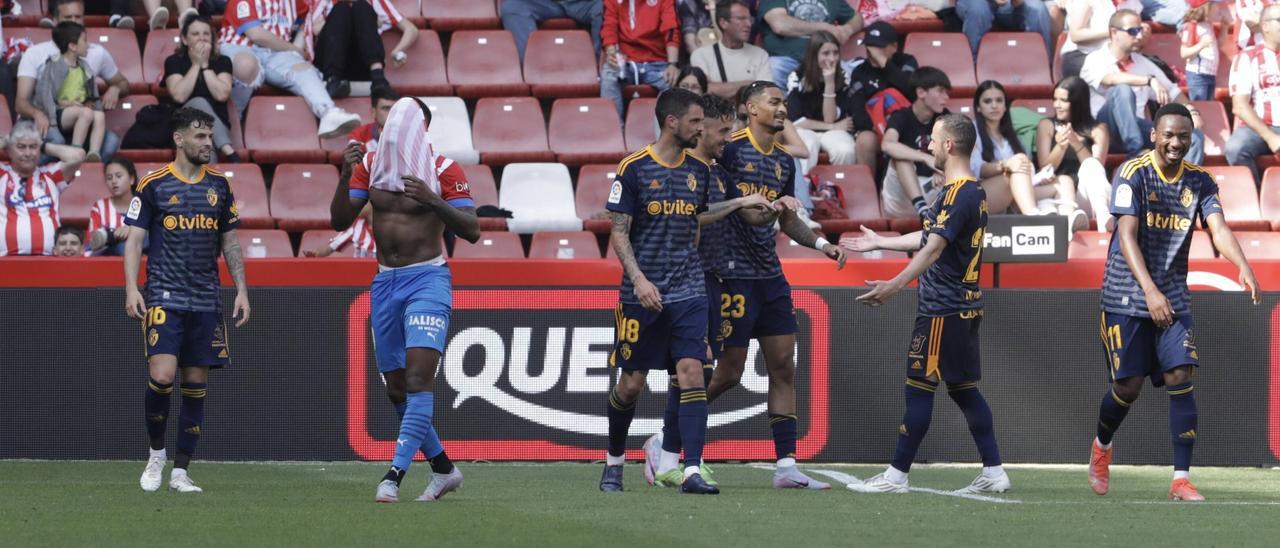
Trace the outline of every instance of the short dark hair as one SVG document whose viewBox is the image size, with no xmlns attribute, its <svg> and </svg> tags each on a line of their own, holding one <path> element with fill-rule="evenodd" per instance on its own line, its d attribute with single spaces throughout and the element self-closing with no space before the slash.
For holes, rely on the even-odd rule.
<svg viewBox="0 0 1280 548">
<path fill-rule="evenodd" d="M 1109 20 L 1108 24 L 1110 28 L 1120 29 L 1119 24 L 1127 17 L 1136 17 L 1141 19 L 1141 15 L 1138 13 L 1130 9 L 1120 9 L 1115 11 Z"/>
<path fill-rule="evenodd" d="M 968 157 L 972 155 L 977 135 L 973 120 L 962 114 L 947 114 L 939 117 L 936 123 L 941 124 L 945 133 L 955 143 L 957 155 Z"/>
<path fill-rule="evenodd" d="M 714 94 L 707 94 L 700 97 L 698 102 L 704 111 L 705 118 L 709 120 L 714 119 L 733 119 L 737 113 L 737 107 L 724 98 Z"/>
<path fill-rule="evenodd" d="M 70 45 L 79 41 L 84 34 L 85 29 L 82 25 L 72 22 L 61 22 L 56 25 L 51 33 L 52 40 L 57 47 L 60 53 L 66 53 Z"/>
<path fill-rule="evenodd" d="M 731 17 L 731 10 L 734 5 L 739 5 L 751 11 L 750 7 L 744 0 L 722 0 L 717 3 L 715 14 L 715 19 L 717 23 L 722 20 L 729 20 Z"/>
<path fill-rule="evenodd" d="M 376 108 L 379 101 L 383 100 L 387 100 L 393 103 L 399 100 L 402 97 L 389 87 L 377 87 L 372 90 L 370 95 L 371 105 L 372 108 Z"/>
<path fill-rule="evenodd" d="M 742 88 L 740 94 L 740 103 L 744 104 L 769 89 L 777 89 L 782 91 L 782 88 L 773 81 L 763 80 L 758 80 Z"/>
<path fill-rule="evenodd" d="M 103 166 L 114 164 L 120 165 L 122 169 L 124 169 L 132 181 L 136 183 L 138 178 L 135 164 L 127 158 L 119 155 L 116 155 L 108 162 Z"/>
<path fill-rule="evenodd" d="M 920 89 L 928 90 L 937 87 L 942 87 L 947 90 L 951 89 L 951 83 L 945 72 L 932 66 L 925 66 L 917 69 L 910 77 L 910 84 L 914 91 Z"/>
<path fill-rule="evenodd" d="M 1190 110 L 1183 105 L 1178 103 L 1168 103 L 1158 109 L 1154 116 L 1154 122 L 1159 123 L 1160 119 L 1166 116 L 1172 115 L 1185 117 L 1190 122 L 1194 122 Z"/>
<path fill-rule="evenodd" d="M 76 236 L 82 244 L 85 242 L 85 232 L 78 226 L 67 224 L 63 224 L 58 227 L 55 232 L 55 243 L 62 235 L 69 234 Z"/>
<path fill-rule="evenodd" d="M 432 121 L 433 117 L 430 107 L 426 103 L 420 99 L 416 97 L 411 97 L 412 100 L 418 105 L 424 116 L 425 123 L 429 126 Z"/>
<path fill-rule="evenodd" d="M 48 5 L 48 14 L 52 17 L 58 17 L 61 6 L 74 3 L 84 4 L 83 0 L 49 0 Z"/>
<path fill-rule="evenodd" d="M 175 110 L 171 117 L 171 123 L 172 131 L 177 132 L 194 127 L 199 127 L 212 128 L 214 124 L 214 117 L 206 112 L 193 108 L 186 107 Z"/>
<path fill-rule="evenodd" d="M 689 76 L 693 76 L 701 89 L 700 94 L 705 94 L 709 91 L 707 75 L 700 67 L 689 65 L 682 68 L 679 73 L 676 80 L 677 84 Z"/>
<path fill-rule="evenodd" d="M 655 115 L 660 127 L 668 116 L 683 117 L 692 105 L 698 104 L 699 96 L 691 91 L 680 88 L 670 88 L 659 95 L 655 109 Z"/>
</svg>

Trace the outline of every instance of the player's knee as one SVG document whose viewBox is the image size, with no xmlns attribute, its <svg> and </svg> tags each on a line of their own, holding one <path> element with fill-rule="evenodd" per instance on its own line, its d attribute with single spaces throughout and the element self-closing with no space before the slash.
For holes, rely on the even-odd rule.
<svg viewBox="0 0 1280 548">
<path fill-rule="evenodd" d="M 776 384 L 789 385 L 793 383 L 795 370 L 793 365 L 789 366 L 783 367 L 769 367 L 769 378 L 771 383 Z"/>
<path fill-rule="evenodd" d="M 386 395 L 390 402 L 397 404 L 407 401 L 407 389 L 402 382 L 399 386 L 394 386 L 389 382 L 386 387 Z"/>
<path fill-rule="evenodd" d="M 1139 397 L 1142 384 L 1142 377 L 1134 377 L 1130 378 L 1117 380 L 1113 385 L 1113 390 L 1116 396 L 1128 402 L 1134 401 Z"/>
<path fill-rule="evenodd" d="M 172 384 L 175 379 L 175 372 L 171 371 L 154 371 L 150 373 L 150 379 L 159 384 Z"/>
<path fill-rule="evenodd" d="M 1177 385 L 1183 384 L 1190 381 L 1193 375 L 1193 369 L 1189 366 L 1183 366 L 1164 373 L 1164 378 L 1166 386 Z"/>
</svg>

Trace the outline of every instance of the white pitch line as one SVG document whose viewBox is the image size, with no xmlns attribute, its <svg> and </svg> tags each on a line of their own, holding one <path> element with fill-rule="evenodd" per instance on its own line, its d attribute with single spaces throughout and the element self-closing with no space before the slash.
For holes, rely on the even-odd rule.
<svg viewBox="0 0 1280 548">
<path fill-rule="evenodd" d="M 1021 504 L 1022 500 L 992 497 L 976 494 L 953 491 L 947 491 L 927 488 L 909 487 L 909 491 L 961 498 L 982 502 L 1005 504 Z M 841 472 L 829 470 L 810 469 L 809 472 L 825 476 L 843 484 L 862 482 L 855 476 Z M 773 470 L 775 466 L 765 463 L 751 463 L 751 467 L 764 470 Z"/>
</svg>

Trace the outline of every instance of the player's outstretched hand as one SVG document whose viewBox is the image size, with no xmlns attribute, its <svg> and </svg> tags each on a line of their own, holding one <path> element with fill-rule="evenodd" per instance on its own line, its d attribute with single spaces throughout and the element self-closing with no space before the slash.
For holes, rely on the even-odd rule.
<svg viewBox="0 0 1280 548">
<path fill-rule="evenodd" d="M 431 190 L 423 180 L 411 175 L 405 175 L 401 177 L 405 187 L 405 195 L 423 205 L 434 207 L 440 200 L 439 195 Z"/>
<path fill-rule="evenodd" d="M 843 237 L 840 241 L 840 246 L 844 247 L 856 252 L 868 252 L 880 249 L 884 238 L 872 230 L 863 225 L 860 228 L 862 232 L 862 236 L 855 236 Z"/>
<path fill-rule="evenodd" d="M 238 293 L 234 300 L 233 319 L 238 319 L 235 325 L 238 328 L 245 324 L 249 319 L 250 315 L 250 307 L 248 297 L 246 293 Z"/>
<path fill-rule="evenodd" d="M 1157 289 L 1153 289 L 1145 294 L 1148 310 L 1154 323 L 1160 328 L 1163 329 L 1170 327 L 1173 322 L 1173 315 L 1170 303 L 1165 296 Z"/>
<path fill-rule="evenodd" d="M 879 306 L 883 304 L 901 290 L 901 286 L 892 281 L 874 280 L 868 280 L 867 283 L 873 289 L 855 299 L 866 305 L 874 307 Z"/>
<path fill-rule="evenodd" d="M 1240 272 L 1239 279 L 1240 284 L 1250 292 L 1253 304 L 1256 305 L 1260 304 L 1260 295 L 1261 291 L 1258 283 L 1251 269 L 1247 269 Z"/>
<path fill-rule="evenodd" d="M 834 244 L 827 243 L 822 250 L 824 254 L 837 263 L 837 270 L 842 269 L 845 265 L 847 258 L 843 248 Z"/>
<path fill-rule="evenodd" d="M 145 319 L 146 315 L 146 307 L 144 298 L 138 290 L 134 289 L 130 289 L 126 291 L 126 313 L 130 318 L 141 321 Z"/>
<path fill-rule="evenodd" d="M 634 291 L 641 305 L 647 310 L 654 312 L 660 312 L 662 309 L 661 295 L 655 285 L 646 279 L 642 279 L 634 284 Z"/>
<path fill-rule="evenodd" d="M 765 212 L 772 210 L 772 205 L 763 195 L 756 193 L 748 194 L 740 198 L 741 209 L 756 209 Z"/>
<path fill-rule="evenodd" d="M 793 211 L 798 211 L 802 206 L 798 199 L 792 196 L 782 196 L 772 203 L 772 207 L 776 210 L 780 212 L 786 209 Z"/>
</svg>

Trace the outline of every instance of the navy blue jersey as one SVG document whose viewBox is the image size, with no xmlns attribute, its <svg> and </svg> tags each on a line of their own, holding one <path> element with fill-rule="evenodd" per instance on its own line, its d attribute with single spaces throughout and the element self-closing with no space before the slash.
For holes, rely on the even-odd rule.
<svg viewBox="0 0 1280 548">
<path fill-rule="evenodd" d="M 760 146 L 748 127 L 732 134 L 726 146 L 720 163 L 729 175 L 726 191 L 726 200 L 752 194 L 761 194 L 771 202 L 781 197 L 794 195 L 795 160 L 782 146 L 775 145 L 766 150 Z M 775 233 L 771 225 L 753 227 L 735 214 L 728 219 L 725 271 L 721 273 L 723 277 L 735 279 L 762 279 L 782 276 L 781 265 L 775 250 Z"/>
<path fill-rule="evenodd" d="M 694 298 L 705 298 L 704 275 L 695 241 L 698 234 L 698 214 L 705 209 L 710 174 L 708 164 L 684 152 L 675 165 L 663 165 L 650 146 L 623 159 L 620 164 L 606 204 L 607 210 L 631 216 L 630 240 L 638 265 L 645 276 L 659 291 L 663 303 L 677 302 Z M 638 305 L 631 280 L 624 273 L 621 286 L 620 302 Z"/>
<path fill-rule="evenodd" d="M 938 234 L 949 242 L 937 260 L 922 275 L 919 282 L 919 315 L 934 317 L 982 309 L 982 295 L 979 285 L 982 247 L 988 215 L 985 191 L 979 182 L 971 178 L 958 178 L 950 181 L 927 211 L 922 233 L 922 248 L 930 234 Z"/>
<path fill-rule="evenodd" d="M 1188 256 L 1196 217 L 1205 222 L 1209 216 L 1223 211 L 1217 196 L 1218 188 L 1211 174 L 1199 166 L 1184 161 L 1173 179 L 1166 179 L 1156 166 L 1154 152 L 1127 161 L 1115 174 L 1110 209 L 1113 216 L 1134 216 L 1138 218 L 1137 242 L 1152 280 L 1168 300 L 1175 315 L 1190 315 L 1190 296 L 1186 281 L 1188 269 Z M 1150 318 L 1144 293 L 1137 282 L 1122 253 L 1118 236 L 1113 233 L 1107 260 L 1102 293 L 1102 309 L 1111 313 Z"/>
<path fill-rule="evenodd" d="M 126 224 L 148 230 L 149 242 L 145 299 L 149 307 L 160 306 L 168 309 L 194 311 L 220 311 L 220 283 L 217 260 L 221 252 L 221 236 L 239 225 L 239 217 L 230 185 L 223 174 L 205 167 L 195 180 L 187 181 L 170 164 L 140 179 L 134 190 L 134 195 L 125 218 Z"/>
<path fill-rule="evenodd" d="M 720 275 L 727 269 L 727 254 L 725 248 L 728 237 L 729 223 L 728 219 L 722 219 L 713 223 L 701 226 L 698 249 L 704 271 Z M 727 181 L 729 180 L 727 173 L 719 163 L 710 164 L 711 183 L 708 185 L 707 200 L 708 205 L 726 200 Z"/>
</svg>

